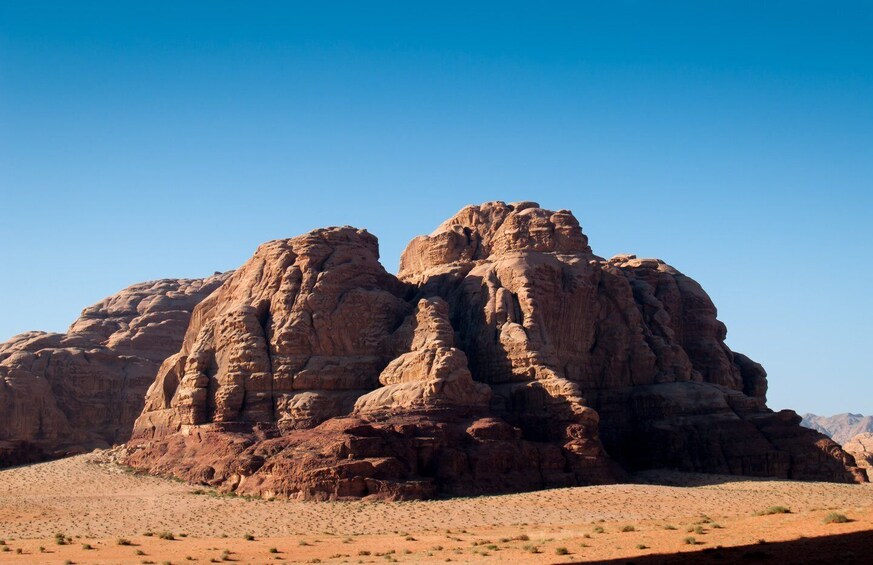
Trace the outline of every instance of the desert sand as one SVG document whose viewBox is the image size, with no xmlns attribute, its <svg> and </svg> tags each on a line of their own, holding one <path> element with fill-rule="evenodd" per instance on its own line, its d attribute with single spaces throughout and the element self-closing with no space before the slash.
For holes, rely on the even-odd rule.
<svg viewBox="0 0 873 565">
<path fill-rule="evenodd" d="M 870 536 L 854 534 L 873 531 L 873 486 L 744 479 L 733 477 L 652 472 L 635 476 L 636 484 L 568 488 L 518 494 L 419 502 L 313 502 L 249 499 L 220 494 L 180 482 L 136 474 L 112 462 L 102 451 L 87 455 L 0 471 L 0 537 L 9 549 L 0 550 L 0 563 L 172 563 L 229 561 L 238 563 L 305 562 L 339 563 L 410 562 L 500 562 L 545 563 L 639 559 L 664 560 L 658 555 L 682 552 L 697 560 L 781 556 L 784 552 L 809 558 L 812 554 L 799 540 L 847 534 L 833 541 L 843 560 L 861 559 Z M 851 522 L 825 525 L 823 518 L 832 512 L 844 514 Z M 787 514 L 757 515 L 774 505 L 791 509 Z M 57 534 L 62 534 L 65 544 L 57 544 Z"/>
</svg>

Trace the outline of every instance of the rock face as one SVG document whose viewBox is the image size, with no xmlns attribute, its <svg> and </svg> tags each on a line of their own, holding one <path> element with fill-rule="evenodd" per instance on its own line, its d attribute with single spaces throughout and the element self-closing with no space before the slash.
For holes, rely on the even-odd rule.
<svg viewBox="0 0 873 565">
<path fill-rule="evenodd" d="M 803 415 L 802 425 L 820 432 L 830 437 L 840 445 L 844 445 L 851 439 L 860 434 L 873 432 L 873 417 L 859 414 L 845 413 L 827 417 L 807 413 Z"/>
<path fill-rule="evenodd" d="M 216 292 L 196 308 L 180 352 L 166 360 L 149 392 L 125 458 L 133 466 L 242 493 L 318 498 L 376 497 L 417 498 L 446 494 L 474 494 L 617 481 L 626 470 L 668 467 L 691 471 L 857 482 L 867 477 L 831 439 L 799 426 L 800 417 L 789 411 L 774 413 L 765 407 L 766 375 L 761 366 L 724 345 L 726 330 L 708 296 L 697 283 L 661 261 L 627 255 L 605 260 L 593 254 L 577 221 L 569 211 L 551 212 L 531 202 L 495 203 L 466 207 L 431 234 L 414 239 L 403 253 L 397 278 L 379 265 L 376 240 L 364 230 L 333 228 L 266 244 Z"/>
<path fill-rule="evenodd" d="M 34 332 L 18 335 L 0 346 L 0 445 L 0 466 L 19 464 L 107 446 L 129 440 L 134 420 L 142 410 L 145 391 L 153 381 L 161 362 L 178 349 L 195 305 L 223 282 L 224 274 L 200 280 L 164 280 L 134 285 L 86 309 L 64 335 Z"/>
<path fill-rule="evenodd" d="M 873 433 L 866 432 L 857 435 L 853 437 L 843 445 L 843 449 L 854 458 L 858 465 L 867 470 L 868 474 L 873 467 Z"/>
</svg>

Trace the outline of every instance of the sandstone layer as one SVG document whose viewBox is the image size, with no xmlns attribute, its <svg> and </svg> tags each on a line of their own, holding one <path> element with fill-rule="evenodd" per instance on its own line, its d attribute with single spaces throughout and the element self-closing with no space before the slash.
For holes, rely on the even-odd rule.
<svg viewBox="0 0 873 565">
<path fill-rule="evenodd" d="M 162 280 L 134 285 L 86 309 L 64 334 L 37 332 L 22 333 L 0 346 L 0 466 L 13 465 L 106 447 L 129 440 L 134 420 L 142 410 L 145 392 L 154 380 L 161 362 L 179 349 L 194 306 L 223 283 L 226 275 L 216 275 L 206 279 L 188 280 Z"/>
<path fill-rule="evenodd" d="M 150 389 L 124 458 L 135 467 L 241 493 L 312 498 L 380 497 L 413 498 L 519 490 L 618 481 L 626 470 L 666 467 L 680 470 L 850 482 L 867 480 L 864 472 L 829 438 L 799 426 L 800 417 L 789 411 L 774 413 L 765 406 L 767 383 L 762 366 L 725 346 L 726 330 L 708 296 L 696 282 L 659 260 L 625 255 L 606 260 L 593 254 L 576 218 L 568 211 L 549 211 L 532 202 L 494 202 L 463 209 L 428 236 L 415 238 L 403 253 L 397 278 L 379 264 L 376 238 L 351 227 L 321 229 L 298 237 L 266 243 L 216 291 L 196 308 L 180 351 L 165 361 Z"/>
</svg>

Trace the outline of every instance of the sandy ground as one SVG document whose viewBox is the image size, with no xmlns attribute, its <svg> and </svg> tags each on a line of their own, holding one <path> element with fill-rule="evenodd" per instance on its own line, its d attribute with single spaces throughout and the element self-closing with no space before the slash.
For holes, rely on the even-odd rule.
<svg viewBox="0 0 873 565">
<path fill-rule="evenodd" d="M 755 546 L 756 551 L 743 550 L 745 558 L 767 556 L 767 550 L 780 557 L 778 542 L 873 531 L 873 486 L 760 480 L 671 473 L 649 473 L 635 477 L 641 483 L 551 490 L 522 494 L 421 502 L 351 502 L 333 503 L 251 500 L 222 495 L 174 481 L 132 474 L 97 455 L 83 456 L 0 471 L 0 559 L 0 563 L 177 563 L 230 561 L 239 563 L 312 562 L 332 563 L 417 562 L 461 562 L 562 563 L 634 558 L 691 551 L 700 554 L 737 546 Z M 845 551 L 842 561 L 853 562 L 864 543 L 846 537 L 835 542 Z M 843 524 L 824 524 L 823 517 L 837 511 L 852 520 Z M 774 505 L 790 508 L 791 514 L 754 515 Z M 65 538 L 60 546 L 55 537 L 60 533 Z"/>
</svg>

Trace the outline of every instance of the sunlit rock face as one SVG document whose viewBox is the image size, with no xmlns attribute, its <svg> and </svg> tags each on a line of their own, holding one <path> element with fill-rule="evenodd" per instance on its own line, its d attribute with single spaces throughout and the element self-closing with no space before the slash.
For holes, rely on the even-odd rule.
<svg viewBox="0 0 873 565">
<path fill-rule="evenodd" d="M 0 466 L 19 464 L 109 446 L 129 439 L 135 419 L 143 409 L 145 392 L 154 380 L 161 362 L 179 349 L 194 307 L 224 281 L 228 275 L 217 275 L 204 279 L 187 280 L 167 279 L 134 285 L 86 309 L 64 334 L 31 332 L 19 335 L 0 345 Z"/>
<path fill-rule="evenodd" d="M 774 413 L 765 407 L 766 375 L 761 366 L 724 345 L 726 332 L 709 297 L 696 282 L 659 260 L 625 255 L 606 260 L 593 254 L 576 218 L 568 211 L 549 211 L 532 202 L 468 206 L 428 235 L 415 238 L 403 253 L 397 278 L 380 266 L 376 238 L 351 227 L 320 229 L 295 238 L 267 243 L 195 310 L 180 350 L 165 361 L 149 391 L 125 454 L 130 465 L 242 493 L 313 498 L 381 497 L 410 498 L 509 491 L 619 481 L 627 471 L 663 467 L 695 471 L 856 482 L 866 477 L 837 445 L 817 432 L 801 428 L 794 412 Z"/>
</svg>

